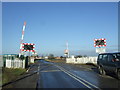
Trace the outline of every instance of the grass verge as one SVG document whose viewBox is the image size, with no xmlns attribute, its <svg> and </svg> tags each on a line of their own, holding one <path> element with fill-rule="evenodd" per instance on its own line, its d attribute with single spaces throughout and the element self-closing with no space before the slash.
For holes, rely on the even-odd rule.
<svg viewBox="0 0 120 90">
<path fill-rule="evenodd" d="M 10 68 L 3 68 L 2 71 L 2 85 L 16 79 L 21 75 L 23 75 L 26 71 L 26 69 L 18 68 L 14 69 Z"/>
<path fill-rule="evenodd" d="M 65 64 L 66 60 L 58 59 L 45 59 L 45 61 L 54 62 L 59 63 L 63 62 L 62 63 L 64 62 Z"/>
</svg>

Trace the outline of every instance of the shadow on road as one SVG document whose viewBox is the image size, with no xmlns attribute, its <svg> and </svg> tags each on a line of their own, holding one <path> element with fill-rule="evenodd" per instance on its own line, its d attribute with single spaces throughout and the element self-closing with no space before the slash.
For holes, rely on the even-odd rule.
<svg viewBox="0 0 120 90">
<path fill-rule="evenodd" d="M 109 76 L 113 78 L 117 79 L 117 76 L 114 74 L 116 73 L 106 72 L 106 76 Z M 91 68 L 94 72 L 100 74 L 99 71 L 98 67 L 94 67 L 96 68 Z"/>
</svg>

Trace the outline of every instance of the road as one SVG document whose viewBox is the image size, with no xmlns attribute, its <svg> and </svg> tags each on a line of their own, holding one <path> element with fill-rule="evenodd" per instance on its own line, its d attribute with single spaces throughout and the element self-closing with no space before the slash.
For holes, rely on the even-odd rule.
<svg viewBox="0 0 120 90">
<path fill-rule="evenodd" d="M 105 76 L 103 76 L 99 75 L 98 71 L 96 67 L 91 65 L 77 65 L 62 63 L 55 63 L 47 62 L 43 60 L 40 60 L 39 63 L 38 69 L 39 73 L 38 71 L 39 76 L 37 84 L 37 88 L 80 88 L 84 89 L 82 88 L 93 89 L 97 89 L 95 88 L 100 89 L 106 88 L 108 89 L 112 88 L 113 90 L 113 88 L 118 89 L 120 90 L 120 81 L 116 79 L 114 75 L 113 74 L 109 74 Z"/>
<path fill-rule="evenodd" d="M 116 79 L 114 74 L 112 74 L 108 73 L 107 75 L 103 76 L 99 75 L 97 67 L 96 67 L 92 65 L 80 65 L 61 63 L 56 63 L 48 62 L 43 60 L 39 60 L 39 61 L 35 63 L 35 64 L 31 66 L 29 71 L 21 78 L 14 81 L 10 84 L 4 86 L 3 89 L 4 90 L 7 88 L 31 88 L 36 90 L 36 88 L 38 89 L 45 88 L 43 89 L 50 88 L 71 88 L 75 89 L 75 88 L 79 89 L 83 89 L 84 88 L 90 90 L 97 89 L 115 89 L 120 90 L 120 80 L 118 80 Z"/>
</svg>

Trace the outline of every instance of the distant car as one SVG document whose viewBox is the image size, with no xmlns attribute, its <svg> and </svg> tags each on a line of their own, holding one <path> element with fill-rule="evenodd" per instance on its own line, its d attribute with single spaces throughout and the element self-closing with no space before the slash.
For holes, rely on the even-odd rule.
<svg viewBox="0 0 120 90">
<path fill-rule="evenodd" d="M 115 52 L 117 53 L 102 53 L 98 55 L 97 63 L 99 71 L 101 75 L 105 75 L 107 71 L 108 72 L 114 72 L 115 75 L 116 73 L 117 78 L 120 79 L 120 52 Z"/>
</svg>

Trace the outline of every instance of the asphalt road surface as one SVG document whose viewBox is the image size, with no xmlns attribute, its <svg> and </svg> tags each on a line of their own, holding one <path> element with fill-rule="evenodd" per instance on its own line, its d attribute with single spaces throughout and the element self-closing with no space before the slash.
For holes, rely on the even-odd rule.
<svg viewBox="0 0 120 90">
<path fill-rule="evenodd" d="M 107 75 L 103 76 L 99 75 L 97 67 L 90 65 L 78 65 L 62 63 L 55 63 L 47 62 L 43 60 L 41 60 L 40 59 L 38 68 L 38 72 L 37 74 L 39 75 L 37 84 L 37 88 L 77 88 L 84 89 L 82 88 L 91 89 L 110 89 L 112 88 L 120 90 L 120 80 L 117 80 L 114 74 L 108 73 Z"/>
</svg>

